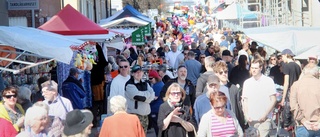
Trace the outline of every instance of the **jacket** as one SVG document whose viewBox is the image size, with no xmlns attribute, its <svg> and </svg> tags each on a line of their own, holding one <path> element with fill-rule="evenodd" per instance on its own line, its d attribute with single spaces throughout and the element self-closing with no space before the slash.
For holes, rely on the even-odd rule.
<svg viewBox="0 0 320 137">
<path fill-rule="evenodd" d="M 148 83 L 144 81 L 136 81 L 132 76 L 127 82 L 125 88 L 125 97 L 127 100 L 128 107 L 127 110 L 128 113 L 143 115 L 144 116 L 150 114 L 151 110 L 150 106 L 150 102 L 154 100 L 155 96 L 155 93 Z"/>
<path fill-rule="evenodd" d="M 70 82 L 64 82 L 62 85 L 63 98 L 64 97 L 65 97 L 69 99 L 72 104 L 73 108 L 76 109 L 85 109 L 83 108 L 87 107 L 86 102 L 86 92 L 81 88 L 74 83 Z"/>
</svg>

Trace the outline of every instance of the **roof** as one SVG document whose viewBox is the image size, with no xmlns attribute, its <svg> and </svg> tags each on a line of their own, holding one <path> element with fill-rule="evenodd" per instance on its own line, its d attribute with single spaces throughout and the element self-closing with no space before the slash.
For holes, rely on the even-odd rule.
<svg viewBox="0 0 320 137">
<path fill-rule="evenodd" d="M 105 29 L 101 27 L 83 15 L 75 9 L 70 5 L 68 4 L 57 14 L 44 24 L 39 27 L 39 29 L 45 30 L 51 32 L 64 35 L 81 35 L 100 34 L 108 34 L 108 30 Z"/>
<path fill-rule="evenodd" d="M 153 24 L 155 23 L 155 21 L 142 14 L 131 6 L 132 5 L 127 4 L 122 10 L 116 13 L 112 16 L 106 19 L 102 19 L 100 22 L 100 24 L 105 24 L 115 20 L 118 20 L 124 18 L 132 17 L 137 18 L 143 21 L 149 22 Z"/>
</svg>

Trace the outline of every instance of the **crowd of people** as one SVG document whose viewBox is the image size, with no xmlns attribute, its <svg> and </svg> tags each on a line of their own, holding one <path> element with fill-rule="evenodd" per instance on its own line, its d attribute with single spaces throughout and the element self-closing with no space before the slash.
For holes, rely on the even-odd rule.
<svg viewBox="0 0 320 137">
<path fill-rule="evenodd" d="M 101 137 L 115 137 L 128 136 L 145 137 L 150 129 L 154 129 L 156 135 L 160 137 L 190 137 L 195 136 L 202 137 L 225 136 L 269 136 L 274 118 L 274 108 L 280 106 L 284 109 L 281 111 L 282 125 L 278 125 L 300 137 L 320 136 L 320 87 L 318 60 L 317 56 L 310 55 L 307 63 L 301 63 L 294 59 L 294 54 L 289 48 L 280 52 L 268 53 L 261 46 L 240 34 L 234 33 L 229 29 L 209 28 L 205 31 L 194 28 L 189 32 L 192 37 L 192 42 L 178 37 L 182 35 L 169 27 L 164 29 L 160 26 L 154 34 L 154 39 L 142 46 L 130 47 L 118 53 L 116 57 L 108 56 L 108 64 L 105 68 L 105 77 L 109 84 L 105 86 L 105 94 L 88 93 L 79 76 L 81 72 L 75 68 L 70 69 L 68 78 L 62 84 L 62 95 L 59 94 L 58 85 L 55 81 L 43 76 L 38 81 L 39 91 L 32 94 L 27 88 L 10 86 L 6 87 L 1 93 L 3 99 L 0 103 L 0 136 L 52 136 L 56 137 L 63 136 L 87 137 L 91 132 L 92 127 L 99 127 L 98 121 L 102 112 L 108 113 L 108 117 L 104 119 L 97 135 Z M 92 104 L 93 98 L 98 98 L 100 104 L 104 100 L 104 110 L 97 111 L 90 109 L 98 104 Z M 276 88 L 281 86 L 281 91 Z"/>
</svg>

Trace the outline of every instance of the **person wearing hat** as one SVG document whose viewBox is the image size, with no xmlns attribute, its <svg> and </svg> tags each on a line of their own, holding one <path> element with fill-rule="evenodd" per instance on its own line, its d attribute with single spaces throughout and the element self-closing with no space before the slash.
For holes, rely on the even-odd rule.
<svg viewBox="0 0 320 137">
<path fill-rule="evenodd" d="M 318 65 L 319 62 L 318 57 L 317 55 L 312 55 L 308 57 L 308 63 L 312 63 L 316 65 Z"/>
<path fill-rule="evenodd" d="M 76 109 L 74 110 L 69 112 L 66 117 L 65 125 L 63 131 L 63 136 L 68 137 L 78 136 L 83 137 L 88 137 L 91 133 L 91 129 L 93 126 L 92 122 L 93 120 L 93 114 L 88 110 L 82 110 Z"/>
<path fill-rule="evenodd" d="M 143 70 L 142 70 L 141 66 L 138 65 L 134 65 L 131 70 L 132 74 L 131 78 L 126 82 L 125 87 L 125 97 L 127 101 L 128 105 L 127 113 L 136 114 L 138 117 L 144 129 L 145 133 L 147 133 L 148 123 L 148 115 L 149 115 L 151 111 L 150 106 L 151 100 L 152 102 L 155 98 L 155 93 L 148 83 L 141 78 L 144 74 Z"/>
<path fill-rule="evenodd" d="M 285 117 L 284 120 L 284 126 L 286 130 L 292 130 L 294 122 L 292 119 L 292 113 L 290 112 L 289 101 L 290 89 L 293 83 L 298 80 L 301 73 L 301 69 L 299 65 L 293 60 L 294 55 L 295 56 L 291 50 L 289 49 L 285 49 L 281 52 L 283 63 L 284 61 L 283 70 L 284 76 L 283 95 L 280 105 L 284 106 L 284 112 L 283 112 Z M 288 105 L 285 105 L 285 102 L 287 102 Z"/>
<path fill-rule="evenodd" d="M 228 69 L 228 75 L 229 77 L 232 70 L 234 67 L 234 66 L 231 62 L 233 58 L 233 56 L 230 51 L 226 49 L 226 51 L 225 49 L 222 53 L 222 60 L 226 62 Z"/>
<path fill-rule="evenodd" d="M 149 80 L 155 93 L 155 100 L 150 103 L 151 111 L 149 118 L 150 122 L 149 122 L 154 129 L 156 133 L 157 136 L 158 134 L 158 128 L 157 123 L 159 108 L 160 106 L 163 102 L 162 98 L 160 98 L 160 94 L 162 87 L 163 89 L 164 83 L 163 84 L 162 79 L 158 73 L 154 70 L 150 70 L 149 73 Z"/>
<path fill-rule="evenodd" d="M 62 88 L 63 96 L 69 99 L 71 102 L 74 109 L 83 109 L 87 107 L 86 101 L 87 97 L 86 92 L 83 87 L 81 82 L 79 79 L 79 75 L 80 73 L 78 69 L 76 68 L 71 68 L 69 72 L 69 76 L 68 77 L 62 84 Z"/>
<path fill-rule="evenodd" d="M 220 84 L 219 79 L 216 75 L 212 74 L 207 77 L 207 81 L 205 87 L 207 89 L 205 93 L 206 94 L 201 94 L 201 95 L 197 97 L 195 103 L 193 107 L 194 109 L 194 113 L 195 119 L 198 125 L 200 122 L 201 117 L 211 109 L 210 100 L 210 95 L 211 93 L 219 91 L 220 87 Z"/>
</svg>

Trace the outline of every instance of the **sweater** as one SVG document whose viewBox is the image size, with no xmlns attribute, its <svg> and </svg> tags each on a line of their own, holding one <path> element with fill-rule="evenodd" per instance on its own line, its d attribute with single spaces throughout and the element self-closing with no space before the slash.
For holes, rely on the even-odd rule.
<svg viewBox="0 0 320 137">
<path fill-rule="evenodd" d="M 153 90 L 146 81 L 136 81 L 132 76 L 126 84 L 125 89 L 125 97 L 127 100 L 128 107 L 127 110 L 128 113 L 137 114 L 145 116 L 149 114 L 150 114 L 151 110 L 150 106 L 150 102 L 154 100 L 155 96 L 155 94 Z"/>
<path fill-rule="evenodd" d="M 112 116 L 105 118 L 105 119 L 101 128 L 100 132 L 99 137 L 145 137 L 144 129 L 143 129 L 137 116 L 135 115 L 123 113 L 119 113 Z"/>
<path fill-rule="evenodd" d="M 211 119 L 211 118 L 213 114 L 214 116 L 213 111 L 207 111 L 209 112 L 205 113 L 201 119 L 201 121 L 199 125 L 199 129 L 197 133 L 198 135 L 198 137 L 212 137 L 211 128 L 212 127 L 211 122 L 212 124 Z M 235 114 L 231 111 L 226 109 L 225 111 L 229 114 L 230 114 L 234 121 L 235 127 L 237 131 L 237 132 L 236 136 L 237 135 L 240 137 L 244 137 L 243 132 L 238 122 L 236 116 L 235 118 Z"/>
</svg>

